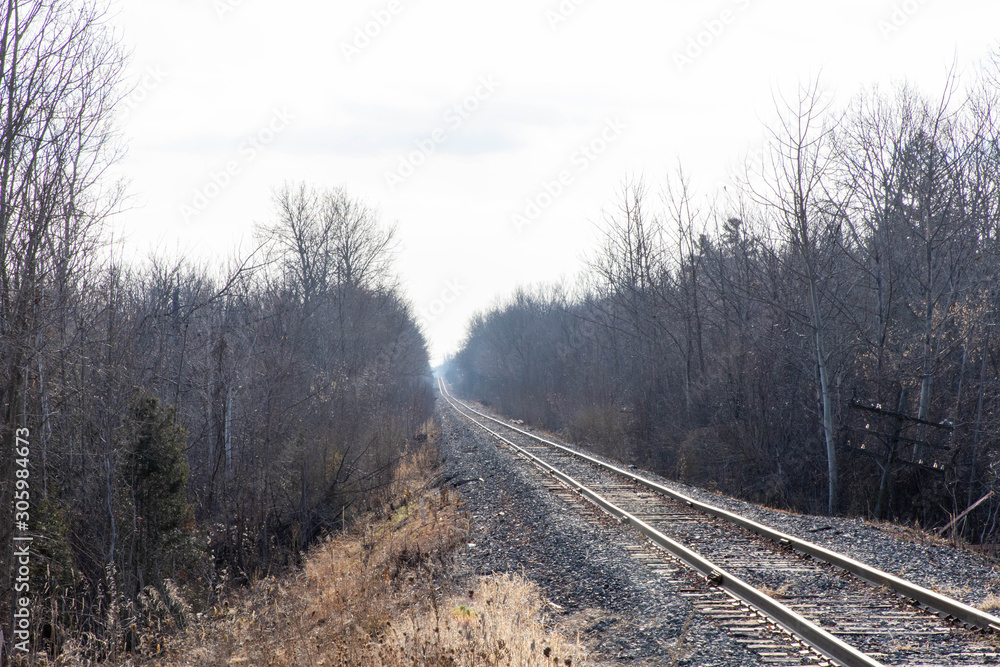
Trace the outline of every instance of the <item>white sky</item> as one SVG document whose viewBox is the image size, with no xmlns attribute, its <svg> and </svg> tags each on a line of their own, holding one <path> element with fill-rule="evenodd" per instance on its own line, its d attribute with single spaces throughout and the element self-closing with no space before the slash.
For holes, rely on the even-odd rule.
<svg viewBox="0 0 1000 667">
<path fill-rule="evenodd" d="M 735 162 L 762 140 L 763 123 L 773 115 L 772 92 L 787 91 L 820 72 L 840 106 L 866 85 L 909 81 L 936 96 L 953 61 L 968 76 L 1000 42 L 1000 4 L 992 0 L 720 0 L 709 2 L 658 0 L 388 0 L 329 2 L 311 0 L 117 0 L 115 22 L 132 53 L 131 80 L 137 85 L 122 121 L 130 149 L 121 169 L 130 181 L 135 205 L 117 220 L 135 253 L 181 253 L 211 263 L 252 245 L 253 224 L 271 219 L 271 191 L 286 181 L 345 187 L 398 223 L 401 246 L 396 266 L 430 339 L 435 363 L 457 348 L 469 316 L 520 285 L 574 277 L 599 237 L 597 224 L 627 175 L 642 175 L 654 192 L 679 159 L 704 197 L 716 189 Z M 544 183 L 559 180 L 561 191 L 529 224 L 514 224 L 531 197 L 546 205 Z M 411 174 L 397 171 L 420 142 L 435 149 Z M 681 67 L 677 56 L 696 39 L 706 45 Z M 403 173 L 403 182 L 387 183 L 387 173 Z M 367 44 L 356 35 L 367 26 L 372 34 Z M 583 154 L 579 147 L 593 142 L 594 152 Z M 472 111 L 455 111 L 466 99 Z"/>
</svg>

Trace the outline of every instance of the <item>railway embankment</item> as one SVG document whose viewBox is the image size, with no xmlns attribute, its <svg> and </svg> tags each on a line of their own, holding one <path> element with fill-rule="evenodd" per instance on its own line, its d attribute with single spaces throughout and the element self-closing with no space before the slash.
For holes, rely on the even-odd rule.
<svg viewBox="0 0 1000 667">
<path fill-rule="evenodd" d="M 703 578 L 694 577 L 644 541 L 527 461 L 522 454 L 445 408 L 443 445 L 450 475 L 460 483 L 473 519 L 473 534 L 462 558 L 476 572 L 521 571 L 550 598 L 558 628 L 579 632 L 595 658 L 630 664 L 797 664 L 822 664 L 822 659 L 778 633 L 768 633 L 764 622 L 732 601 L 714 599 Z M 709 503 L 844 555 L 980 609 L 995 611 L 1000 578 L 996 562 L 951 546 L 920 531 L 854 520 L 804 516 L 759 507 L 700 490 L 660 480 L 698 501 Z M 921 629 L 919 618 L 900 601 L 876 601 L 876 621 L 828 623 L 834 633 L 862 645 L 888 664 L 907 664 L 911 657 L 924 654 L 936 664 L 995 664 L 998 659 L 996 638 L 937 623 Z M 807 569 L 790 561 L 777 569 L 792 572 Z M 605 480 L 612 492 L 631 493 Z M 780 585 L 768 593 L 786 597 Z M 813 596 L 816 606 L 824 604 L 822 593 Z M 564 461 L 569 469 L 581 463 Z"/>
<path fill-rule="evenodd" d="M 258 580 L 248 589 L 229 592 L 206 613 L 191 615 L 184 630 L 145 633 L 150 642 L 141 655 L 133 655 L 130 663 L 167 667 L 242 665 L 257 667 L 313 666 L 334 667 L 456 667 L 477 665 L 586 667 L 593 664 L 575 638 L 559 632 L 551 623 L 551 609 L 536 583 L 515 569 L 472 573 L 462 564 L 474 529 L 473 519 L 450 477 L 441 474 L 437 432 L 401 463 L 393 488 L 386 489 L 384 504 L 372 508 L 343 533 L 333 535 L 309 551 L 300 570 Z M 77 664 L 70 655 L 63 664 Z"/>
</svg>

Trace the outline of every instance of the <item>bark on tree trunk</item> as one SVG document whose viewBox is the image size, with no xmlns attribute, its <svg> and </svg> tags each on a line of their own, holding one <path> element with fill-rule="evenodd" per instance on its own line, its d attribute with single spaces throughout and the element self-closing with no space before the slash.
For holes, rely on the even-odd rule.
<svg viewBox="0 0 1000 667">
<path fill-rule="evenodd" d="M 839 487 L 835 439 L 833 425 L 833 404 L 829 382 L 826 353 L 824 347 L 822 316 L 820 312 L 818 296 L 814 280 L 810 279 L 809 293 L 812 322 L 814 327 L 817 364 L 819 372 L 822 403 L 823 407 L 822 423 L 828 464 L 828 515 L 834 515 L 838 503 Z"/>
</svg>

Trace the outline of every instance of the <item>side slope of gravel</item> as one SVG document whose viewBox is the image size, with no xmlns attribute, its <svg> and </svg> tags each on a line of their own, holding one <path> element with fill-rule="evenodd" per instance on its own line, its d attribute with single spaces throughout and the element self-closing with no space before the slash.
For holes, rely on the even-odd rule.
<svg viewBox="0 0 1000 667">
<path fill-rule="evenodd" d="M 767 508 L 671 480 L 643 470 L 631 470 L 650 480 L 677 491 L 694 499 L 746 517 L 787 534 L 829 549 L 977 608 L 989 599 L 1000 602 L 1000 561 L 957 547 L 918 530 L 910 530 L 894 524 L 866 521 L 862 519 L 805 515 Z M 621 466 L 619 462 L 588 452 L 589 456 Z M 993 615 L 1000 615 L 997 610 L 992 610 Z"/>
<path fill-rule="evenodd" d="M 764 525 L 845 555 L 861 562 L 978 608 L 989 599 L 1000 602 L 1000 560 L 955 547 L 922 531 L 910 530 L 894 524 L 871 522 L 862 519 L 803 515 L 764 507 L 667 479 L 648 471 L 632 469 L 634 473 L 700 501 L 752 519 Z M 538 434 L 552 441 L 580 450 L 597 459 L 619 466 L 623 464 L 547 434 Z M 530 427 L 520 427 L 530 431 Z"/>
</svg>

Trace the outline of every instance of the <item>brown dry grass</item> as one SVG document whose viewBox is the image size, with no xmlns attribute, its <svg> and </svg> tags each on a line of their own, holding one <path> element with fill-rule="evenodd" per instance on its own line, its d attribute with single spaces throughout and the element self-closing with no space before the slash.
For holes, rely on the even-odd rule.
<svg viewBox="0 0 1000 667">
<path fill-rule="evenodd" d="M 990 594 L 977 606 L 981 610 L 990 613 L 1000 611 L 1000 597 Z"/>
<path fill-rule="evenodd" d="M 875 528 L 901 541 L 922 546 L 949 546 L 951 542 L 919 526 L 913 526 L 885 521 L 865 520 L 865 524 Z"/>
<path fill-rule="evenodd" d="M 163 667 L 239 665 L 284 667 L 292 665 L 370 667 L 495 665 L 499 666 L 586 665 L 581 646 L 567 641 L 546 625 L 542 599 L 534 585 L 517 576 L 504 575 L 481 578 L 459 590 L 453 567 L 455 549 L 466 542 L 470 517 L 445 487 L 421 491 L 438 456 L 431 446 L 401 465 L 395 491 L 398 501 L 378 518 L 373 515 L 345 535 L 335 536 L 311 551 L 301 572 L 291 577 L 264 580 L 187 629 L 184 635 L 171 639 L 161 655 L 144 663 Z"/>
<path fill-rule="evenodd" d="M 776 599 L 782 599 L 787 597 L 790 590 L 790 585 L 786 582 L 776 588 L 767 586 L 761 586 L 757 589 L 766 596 Z"/>
</svg>

